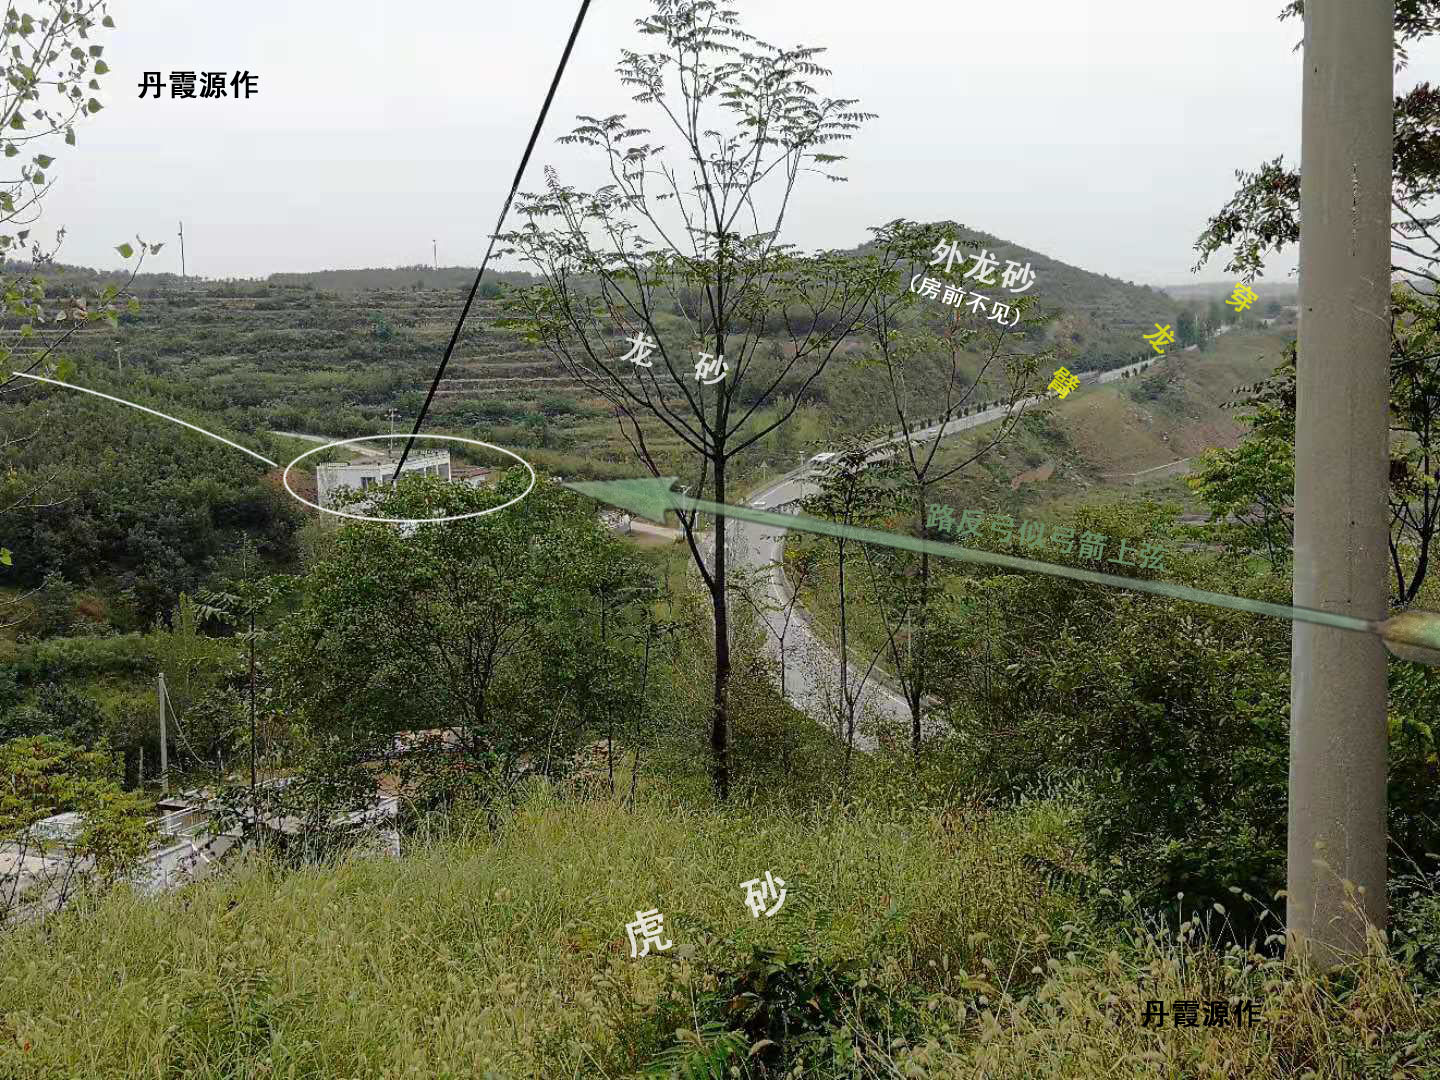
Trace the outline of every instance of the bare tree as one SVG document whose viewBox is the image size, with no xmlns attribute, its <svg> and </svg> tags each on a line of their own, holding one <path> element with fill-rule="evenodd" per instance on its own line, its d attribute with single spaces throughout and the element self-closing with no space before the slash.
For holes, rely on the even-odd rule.
<svg viewBox="0 0 1440 1080">
<path fill-rule="evenodd" d="M 883 469 L 871 470 L 873 453 L 870 439 L 852 437 L 838 454 L 824 466 L 819 478 L 819 491 L 804 499 L 802 504 L 807 513 L 847 526 L 874 527 L 882 523 L 894 506 L 894 491 L 884 483 Z M 821 539 L 821 543 L 833 551 L 837 571 L 838 623 L 838 698 L 835 709 L 838 736 L 846 745 L 845 770 L 847 774 L 852 755 L 859 707 L 883 649 L 876 649 L 858 678 L 852 677 L 850 667 L 849 589 L 847 585 L 847 567 L 855 547 L 864 550 L 867 545 L 843 535 Z"/>
<path fill-rule="evenodd" d="M 1049 320 L 1037 313 L 1034 298 L 1021 296 L 1015 303 L 1021 314 L 1015 327 L 962 328 L 957 318 L 937 334 L 923 328 L 910 332 L 897 325 L 895 311 L 879 309 L 874 312 L 875 352 L 884 369 L 891 402 L 899 425 L 892 474 L 897 477 L 900 499 L 922 536 L 927 525 L 927 504 L 934 490 L 996 449 L 1016 430 L 1038 385 L 1034 377 L 1049 354 L 1020 351 L 1022 332 Z M 922 741 L 923 713 L 929 690 L 927 636 L 934 585 L 929 555 L 862 546 L 871 574 L 883 567 L 889 573 L 887 588 L 875 588 L 888 640 L 888 653 L 911 715 L 911 749 L 918 761 Z M 1003 411 L 997 425 L 960 456 L 940 457 L 941 442 L 948 426 L 968 414 L 987 391 L 997 394 L 996 402 Z M 934 410 L 938 392 L 941 409 L 924 421 L 915 421 L 916 409 Z M 902 635 L 902 623 L 910 628 Z"/>
<path fill-rule="evenodd" d="M 655 13 L 636 26 L 656 43 L 656 52 L 623 51 L 617 73 L 681 144 L 674 156 L 621 114 L 586 118 L 565 141 L 599 152 L 613 181 L 588 194 L 566 186 L 548 169 L 546 193 L 521 197 L 522 227 L 501 237 L 542 276 L 540 285 L 512 294 L 513 325 L 523 325 L 587 388 L 611 402 L 626 440 L 652 476 L 684 470 L 693 492 L 726 501 L 733 459 L 789 420 L 845 339 L 861 330 L 871 309 L 900 301 L 902 263 L 915 257 L 914 230 L 899 222 L 875 230 L 871 249 L 859 256 L 830 252 L 803 255 L 780 241 L 781 228 L 802 172 L 843 180 L 827 170 L 842 158 L 821 148 L 850 137 L 870 115 L 854 110 L 854 100 L 820 97 L 809 80 L 830 74 L 815 62 L 818 48 L 779 49 L 740 30 L 736 14 L 711 0 L 655 0 Z M 727 592 L 728 556 L 725 528 L 715 529 L 712 554 L 705 552 L 694 511 L 678 514 L 691 555 L 709 593 L 714 625 L 714 674 L 709 744 L 714 787 L 722 801 L 729 793 L 727 688 L 731 669 Z M 661 449 L 659 435 L 680 445 L 678 452 Z M 781 335 L 783 347 L 761 342 L 766 335 Z"/>
</svg>

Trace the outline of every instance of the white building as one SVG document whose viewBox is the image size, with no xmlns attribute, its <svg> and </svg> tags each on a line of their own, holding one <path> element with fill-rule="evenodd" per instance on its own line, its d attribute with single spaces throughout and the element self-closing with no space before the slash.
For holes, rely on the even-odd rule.
<svg viewBox="0 0 1440 1080">
<path fill-rule="evenodd" d="M 349 463 L 327 463 L 316 466 L 317 500 L 321 506 L 329 508 L 335 505 L 337 493 L 343 488 L 365 491 L 373 486 L 387 486 L 399 460 L 399 455 L 391 456 L 387 455 Z M 409 455 L 401 471 L 402 475 L 434 475 L 449 481 L 452 475 L 449 450 L 416 450 Z"/>
</svg>

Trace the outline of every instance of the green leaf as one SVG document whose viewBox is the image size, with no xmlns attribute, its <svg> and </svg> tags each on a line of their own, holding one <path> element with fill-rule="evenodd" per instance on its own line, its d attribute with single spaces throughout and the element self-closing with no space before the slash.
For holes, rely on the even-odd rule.
<svg viewBox="0 0 1440 1080">
<path fill-rule="evenodd" d="M 61 358 L 56 367 L 56 378 L 62 381 L 65 381 L 71 378 L 75 372 L 75 363 L 70 357 L 66 356 Z"/>
<path fill-rule="evenodd" d="M 122 258 L 128 259 L 133 255 L 134 251 L 133 247 L 128 243 L 123 243 L 115 248 L 122 256 Z"/>
<path fill-rule="evenodd" d="M 12 157 L 18 155 L 18 150 L 13 143 L 7 143 L 5 147 L 5 157 Z"/>
<path fill-rule="evenodd" d="M 74 132 L 72 128 L 67 128 L 66 133 L 65 140 L 67 144 L 72 146 L 76 143 Z"/>
<path fill-rule="evenodd" d="M 23 130 L 24 126 L 23 118 L 19 112 L 17 111 L 12 117 L 9 125 L 12 129 Z"/>
<path fill-rule="evenodd" d="M 91 57 L 100 57 L 104 51 L 103 46 L 97 45 L 91 45 L 88 50 Z"/>
<path fill-rule="evenodd" d="M 45 175 L 42 170 L 36 169 L 31 175 L 31 182 L 37 185 L 43 185 L 45 182 Z"/>
<path fill-rule="evenodd" d="M 88 111 L 92 114 L 101 111 L 102 105 L 93 97 L 89 99 L 87 105 Z"/>
<path fill-rule="evenodd" d="M 110 70 L 107 64 L 102 60 L 97 60 L 93 69 L 95 74 L 100 75 L 107 74 Z"/>
<path fill-rule="evenodd" d="M 42 154 L 37 154 L 33 160 L 41 169 L 48 168 L 53 162 L 54 158 L 48 155 Z"/>
<path fill-rule="evenodd" d="M 158 254 L 164 245 L 163 242 L 149 245 L 151 255 Z"/>
<path fill-rule="evenodd" d="M 107 15 L 102 18 L 102 26 L 109 28 L 114 28 L 115 24 L 112 17 Z"/>
<path fill-rule="evenodd" d="M 13 565 L 11 553 L 8 549 L 0 548 L 0 565 L 8 566 Z"/>
</svg>

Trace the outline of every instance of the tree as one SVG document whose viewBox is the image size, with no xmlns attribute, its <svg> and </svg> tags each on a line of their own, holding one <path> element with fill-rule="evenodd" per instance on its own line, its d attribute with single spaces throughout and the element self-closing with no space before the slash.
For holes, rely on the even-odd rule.
<svg viewBox="0 0 1440 1080">
<path fill-rule="evenodd" d="M 52 362 L 52 356 L 82 325 L 102 319 L 117 327 L 120 298 L 138 271 L 146 253 L 157 253 L 162 245 L 147 245 L 137 237 L 140 253 L 128 282 L 103 286 L 91 300 L 74 296 L 50 299 L 40 269 L 53 260 L 66 231 L 58 229 L 53 247 L 30 237 L 54 180 L 52 168 L 57 139 L 75 146 L 77 123 L 103 109 L 94 94 L 100 90 L 99 79 L 110 71 L 103 58 L 104 46 L 91 42 L 91 30 L 114 27 L 105 0 L 35 0 L 10 6 L 0 22 L 0 133 L 0 147 L 8 159 L 27 154 L 30 160 L 19 164 L 14 178 L 0 182 L 0 302 L 4 315 L 19 322 L 19 340 L 24 343 L 21 359 L 11 359 L 21 349 L 0 343 L 1 397 L 32 389 L 35 383 L 8 373 L 16 369 L 28 374 Z M 12 474 L 0 487 L 0 517 L 16 509 L 34 506 L 54 475 L 20 483 Z M 9 434 L 0 440 L 0 454 L 22 445 L 27 435 Z M 0 545 L 0 566 L 12 566 L 14 554 Z M 127 242 L 116 248 L 127 261 L 138 252 Z M 58 356 L 58 377 L 65 378 L 71 363 Z M 46 333 L 35 330 L 46 325 L 55 328 Z"/>
<path fill-rule="evenodd" d="M 1199 339 L 1198 325 L 1196 313 L 1193 308 L 1188 306 L 1181 309 L 1176 318 L 1176 331 L 1177 341 L 1181 348 L 1197 343 Z"/>
<path fill-rule="evenodd" d="M 0 926 L 64 906 L 80 886 L 107 887 L 126 878 L 149 847 L 150 829 L 145 820 L 145 801 L 137 794 L 120 790 L 118 761 L 105 749 L 83 749 L 52 735 L 36 735 L 0 742 L 0 774 L 8 779 L 0 789 L 0 841 L 17 853 L 17 867 L 37 859 L 39 870 L 13 873 L 0 880 Z M 43 819 L 64 811 L 81 814 L 81 829 L 70 837 L 57 837 L 35 828 Z"/>
<path fill-rule="evenodd" d="M 303 576 L 303 606 L 281 625 L 274 661 L 280 704 L 303 727 L 312 750 L 303 783 L 289 785 L 307 817 L 323 821 L 339 802 L 373 794 L 374 780 L 365 763 L 383 761 L 393 766 L 417 803 L 435 805 L 507 791 L 527 772 L 548 772 L 576 746 L 586 720 L 581 705 L 610 697 L 610 664 L 594 664 L 598 620 L 587 611 L 587 601 L 609 578 L 621 546 L 572 493 L 541 478 L 528 495 L 503 511 L 435 525 L 346 524 L 331 549 Z M 515 468 L 490 487 L 469 488 L 430 477 L 405 477 L 367 512 L 411 520 L 492 510 L 524 491 L 529 477 Z"/>
<path fill-rule="evenodd" d="M 0 718 L 0 740 L 45 735 L 54 735 L 85 750 L 94 749 L 108 733 L 109 724 L 104 710 L 91 698 L 57 682 L 51 681 L 41 685 L 32 704 L 15 706 Z"/>
<path fill-rule="evenodd" d="M 1426 580 L 1440 522 L 1440 358 L 1440 302 L 1403 284 L 1392 288 L 1390 379 L 1391 451 L 1388 497 L 1390 524 L 1388 540 L 1393 604 L 1404 605 L 1414 600 Z M 1300 353 L 1293 343 L 1271 377 L 1246 389 L 1230 406 L 1254 409 L 1241 420 L 1250 429 L 1235 449 L 1207 451 L 1189 483 L 1206 502 L 1227 546 L 1240 553 L 1261 552 L 1277 570 L 1288 558 L 1293 513 L 1296 376 Z"/>
<path fill-rule="evenodd" d="M 785 215 L 802 171 L 841 180 L 828 169 L 843 158 L 822 148 L 851 136 L 870 115 L 854 110 L 854 100 L 819 97 L 810 80 L 830 73 L 815 62 L 820 48 L 778 49 L 739 29 L 737 15 L 712 0 L 655 0 L 655 14 L 637 23 L 640 33 L 656 41 L 656 52 L 623 51 L 619 79 L 680 138 L 679 157 L 669 157 L 623 114 L 588 117 L 563 140 L 599 152 L 613 182 L 588 193 L 563 185 L 549 169 L 545 194 L 524 196 L 518 208 L 526 224 L 501 237 L 540 273 L 541 284 L 512 293 L 513 323 L 523 325 L 587 387 L 608 400 L 632 450 L 653 476 L 684 469 L 692 491 L 725 502 L 733 459 L 788 421 L 875 297 L 901 295 L 899 263 L 913 257 L 913 231 L 894 225 L 876 229 L 870 252 L 857 258 L 830 252 L 804 256 L 779 240 Z M 713 618 L 714 666 L 710 739 L 712 780 L 719 798 L 729 797 L 727 688 L 731 669 L 726 530 L 717 528 L 708 558 L 693 511 L 678 515 L 692 557 L 709 594 Z M 680 443 L 679 460 L 658 451 L 655 437 L 661 432 Z M 789 340 L 783 349 L 761 348 L 762 335 L 780 332 Z M 718 381 L 689 358 L 721 366 Z M 776 413 L 763 412 L 776 399 L 785 403 Z M 628 335 L 629 347 L 614 344 L 617 335 Z"/>
<path fill-rule="evenodd" d="M 1252 407 L 1254 411 L 1239 417 L 1249 431 L 1234 449 L 1211 449 L 1201 454 L 1187 482 L 1211 511 L 1211 522 L 1225 547 L 1233 554 L 1264 554 L 1274 571 L 1281 572 L 1289 562 L 1293 537 L 1292 509 L 1294 485 L 1295 394 L 1294 377 L 1294 344 L 1286 350 L 1287 361 L 1271 378 L 1250 386 L 1247 394 L 1227 404 L 1228 408 Z"/>
<path fill-rule="evenodd" d="M 1440 504 L 1435 494 L 1440 475 L 1440 426 L 1436 425 L 1439 386 L 1434 371 L 1436 329 L 1440 324 L 1440 309 L 1433 298 L 1402 284 L 1392 290 L 1391 381 L 1392 451 L 1390 490 L 1390 549 L 1394 603 L 1405 604 L 1417 597 L 1428 573 L 1430 553 L 1440 521 Z M 1440 286 L 1440 240 L 1433 231 L 1439 219 L 1427 213 L 1428 204 L 1440 191 L 1440 91 L 1424 81 L 1395 99 L 1391 204 L 1396 212 L 1392 227 L 1393 274 Z M 1300 170 L 1286 166 L 1282 154 L 1251 171 L 1237 170 L 1238 190 L 1211 220 L 1196 242 L 1197 270 L 1224 247 L 1232 254 L 1225 268 L 1249 282 L 1262 275 L 1265 258 L 1300 241 Z M 1395 48 L 1402 67 L 1406 60 L 1405 45 L 1432 36 L 1440 27 L 1440 5 L 1434 0 L 1399 0 L 1395 6 Z M 1298 356 L 1276 369 L 1277 383 L 1265 400 L 1289 409 L 1293 424 L 1295 366 L 1304 360 Z M 1282 10 L 1282 19 L 1303 15 L 1303 0 L 1293 0 Z"/>
<path fill-rule="evenodd" d="M 988 455 L 1011 435 L 1025 413 L 1024 400 L 1039 390 L 1034 376 L 1050 354 L 1025 354 L 1010 347 L 1033 327 L 1050 321 L 1035 314 L 1033 297 L 1019 298 L 1019 330 L 998 326 L 977 331 L 959 329 L 958 321 L 947 324 L 941 333 L 901 329 L 893 311 L 878 303 L 873 314 L 875 345 L 871 362 L 883 365 L 900 438 L 899 469 L 892 471 L 899 481 L 902 497 L 916 529 L 924 536 L 929 497 L 939 486 Z M 885 627 L 890 657 L 911 715 L 911 750 L 918 762 L 922 739 L 923 712 L 929 689 L 928 627 L 934 595 L 930 557 L 889 549 L 875 551 L 864 547 L 868 567 L 883 564 L 889 571 L 890 587 L 876 590 Z M 962 416 L 990 380 L 1001 382 L 1004 413 L 998 425 L 969 452 L 957 458 L 940 458 L 941 438 L 916 442 L 911 434 Z M 943 412 L 927 421 L 916 423 L 912 418 L 915 407 L 934 407 L 938 382 L 943 388 Z M 910 627 L 902 655 L 899 637 L 902 622 Z M 980 362 L 973 376 L 966 376 L 966 367 L 978 353 Z"/>
<path fill-rule="evenodd" d="M 228 693 L 227 683 L 240 657 L 234 640 L 207 636 L 200 627 L 205 618 L 204 607 L 182 593 L 170 627 L 159 629 L 145 636 L 146 650 L 165 680 L 167 706 L 175 718 L 167 739 L 174 740 L 172 768 L 191 768 L 206 773 L 213 767 L 218 777 L 224 777 L 236 740 L 237 730 L 233 699 Z"/>
<path fill-rule="evenodd" d="M 591 657 L 591 676 L 587 683 L 586 703 L 596 716 L 605 718 L 607 773 L 609 793 L 614 794 L 615 733 L 619 718 L 638 716 L 644 705 L 643 696 L 635 700 L 632 656 L 627 647 L 641 641 L 644 657 L 640 679 L 642 686 L 648 679 L 649 654 L 656 627 L 652 606 L 660 594 L 655 582 L 629 553 L 616 552 L 617 559 L 596 563 L 587 588 L 596 603 L 598 619 L 586 628 L 597 636 L 588 652 Z"/>
<path fill-rule="evenodd" d="M 805 512 L 846 526 L 873 527 L 880 525 L 895 509 L 895 493 L 883 483 L 883 466 L 871 466 L 870 439 L 852 437 L 820 473 L 817 492 L 801 501 Z M 839 614 L 837 658 L 838 668 L 836 715 L 837 735 L 846 747 L 845 767 L 847 774 L 853 750 L 858 710 L 866 686 L 883 650 L 878 648 L 859 677 L 853 679 L 850 673 L 849 597 L 847 587 L 847 566 L 854 549 L 865 545 L 843 536 L 823 537 L 818 542 L 824 550 L 832 552 L 838 580 L 837 591 Z"/>
<path fill-rule="evenodd" d="M 51 571 L 44 576 L 41 586 L 31 595 L 30 602 L 31 612 L 21 625 L 21 633 L 38 638 L 67 635 L 73 631 L 76 620 L 75 603 L 76 599 L 75 590 L 59 571 Z"/>
<path fill-rule="evenodd" d="M 248 700 L 249 724 L 247 743 L 249 762 L 249 790 L 252 814 L 258 820 L 258 804 L 256 800 L 258 777 L 259 738 L 258 733 L 257 643 L 270 637 L 264 627 L 257 628 L 257 619 L 272 608 L 293 587 L 294 578 L 288 575 L 256 575 L 253 571 L 255 551 L 248 541 L 242 551 L 243 567 L 241 576 L 226 587 L 201 591 L 196 615 L 201 619 L 212 619 L 226 626 L 240 628 L 239 640 L 247 658 L 245 682 Z"/>
<path fill-rule="evenodd" d="M 793 548 L 786 545 L 781 547 L 781 559 L 789 573 L 793 573 L 793 580 L 789 581 L 788 595 L 782 607 L 783 619 L 777 634 L 780 666 L 780 687 L 782 699 L 787 698 L 786 675 L 786 640 L 793 621 L 796 606 L 802 591 L 816 571 L 818 564 L 819 549 L 815 547 L 803 547 Z"/>
<path fill-rule="evenodd" d="M 1233 309 L 1217 298 L 1211 301 L 1207 313 L 1206 324 L 1207 336 L 1216 336 L 1221 328 L 1225 326 L 1229 320 L 1229 316 L 1233 315 Z"/>
</svg>

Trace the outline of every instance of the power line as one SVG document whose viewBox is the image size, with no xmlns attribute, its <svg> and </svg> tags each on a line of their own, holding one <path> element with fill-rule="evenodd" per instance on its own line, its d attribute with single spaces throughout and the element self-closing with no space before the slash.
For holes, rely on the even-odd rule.
<svg viewBox="0 0 1440 1080">
<path fill-rule="evenodd" d="M 391 480 L 392 485 L 397 479 L 418 434 L 457 342 L 476 295 L 502 225 L 521 182 L 524 172 L 539 136 L 589 6 L 590 0 L 582 0 L 576 19 L 549 89 L 521 159 L 510 190 L 505 200 L 484 257 L 468 295 L 454 331 L 437 370 L 426 398 Z"/>
<path fill-rule="evenodd" d="M 179 740 L 195 761 L 208 768 L 208 762 L 197 753 L 185 735 L 177 713 L 169 696 L 168 689 L 161 683 L 162 703 L 166 708 L 171 719 L 174 723 L 176 734 Z"/>
</svg>

